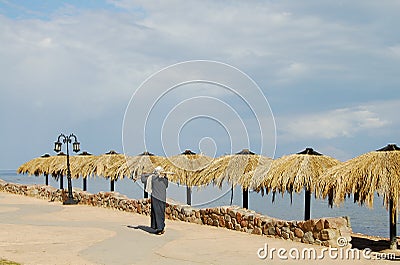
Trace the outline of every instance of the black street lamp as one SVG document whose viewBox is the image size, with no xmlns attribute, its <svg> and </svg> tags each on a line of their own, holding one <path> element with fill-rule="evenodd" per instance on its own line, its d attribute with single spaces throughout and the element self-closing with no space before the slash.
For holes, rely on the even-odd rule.
<svg viewBox="0 0 400 265">
<path fill-rule="evenodd" d="M 68 199 L 62 203 L 65 205 L 69 205 L 76 204 L 78 202 L 73 199 L 72 190 L 72 186 L 71 175 L 69 159 L 69 145 L 71 142 L 73 147 L 73 151 L 77 153 L 78 152 L 80 151 L 80 144 L 77 140 L 77 137 L 73 134 L 72 133 L 68 136 L 64 135 L 65 134 L 60 134 L 57 141 L 54 146 L 54 151 L 58 153 L 61 151 L 62 143 L 66 144 L 67 167 L 68 192 Z M 74 138 L 74 142 L 72 143 L 72 138 Z M 60 141 L 62 138 L 62 142 Z"/>
</svg>

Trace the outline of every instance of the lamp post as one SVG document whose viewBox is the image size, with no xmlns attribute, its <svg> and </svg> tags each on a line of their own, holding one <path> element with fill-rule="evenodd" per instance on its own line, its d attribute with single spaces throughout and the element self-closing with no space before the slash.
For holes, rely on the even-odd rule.
<svg viewBox="0 0 400 265">
<path fill-rule="evenodd" d="M 66 144 L 67 169 L 68 190 L 68 199 L 62 203 L 65 205 L 69 205 L 76 204 L 78 202 L 73 199 L 72 190 L 72 186 L 71 175 L 69 159 L 69 145 L 71 142 L 72 144 L 74 153 L 75 152 L 79 152 L 80 150 L 80 144 L 77 140 L 77 138 L 72 132 L 69 136 L 63 135 L 65 134 L 60 134 L 57 141 L 54 146 L 54 151 L 58 153 L 61 151 L 62 143 Z M 72 138 L 74 138 L 74 142 L 72 143 Z"/>
</svg>

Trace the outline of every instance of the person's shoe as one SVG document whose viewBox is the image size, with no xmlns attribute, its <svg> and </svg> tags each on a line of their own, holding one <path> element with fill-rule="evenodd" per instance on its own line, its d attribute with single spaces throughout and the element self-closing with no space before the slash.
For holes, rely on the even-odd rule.
<svg viewBox="0 0 400 265">
<path fill-rule="evenodd" d="M 163 230 L 157 230 L 156 233 L 157 235 L 161 235 L 165 233 L 165 232 L 164 228 Z"/>
</svg>

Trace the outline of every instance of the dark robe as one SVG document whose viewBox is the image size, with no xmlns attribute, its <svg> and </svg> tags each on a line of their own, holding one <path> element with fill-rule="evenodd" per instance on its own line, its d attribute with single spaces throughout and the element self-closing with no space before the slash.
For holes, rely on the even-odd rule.
<svg viewBox="0 0 400 265">
<path fill-rule="evenodd" d="M 151 175 L 152 177 L 152 182 L 151 205 L 151 227 L 157 231 L 162 231 L 165 227 L 165 219 L 166 197 L 166 190 L 168 186 L 168 177 L 161 177 L 157 174 L 146 174 L 147 175 L 142 175 L 141 180 L 145 185 L 146 189 L 147 178 Z"/>
</svg>

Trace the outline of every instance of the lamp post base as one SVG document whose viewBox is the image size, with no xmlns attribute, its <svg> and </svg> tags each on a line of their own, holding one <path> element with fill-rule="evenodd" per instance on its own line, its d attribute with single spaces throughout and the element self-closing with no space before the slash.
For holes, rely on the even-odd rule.
<svg viewBox="0 0 400 265">
<path fill-rule="evenodd" d="M 74 198 L 67 198 L 67 200 L 63 202 L 63 205 L 74 205 L 78 204 L 78 201 L 73 199 Z"/>
</svg>

